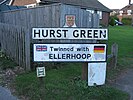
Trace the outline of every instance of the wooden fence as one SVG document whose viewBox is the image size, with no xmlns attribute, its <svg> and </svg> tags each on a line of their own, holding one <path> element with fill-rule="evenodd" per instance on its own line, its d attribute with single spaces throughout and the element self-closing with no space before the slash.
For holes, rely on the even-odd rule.
<svg viewBox="0 0 133 100">
<path fill-rule="evenodd" d="M 117 64 L 118 50 L 118 44 L 114 43 L 111 47 L 111 54 L 106 57 L 109 59 L 110 59 L 109 66 L 112 67 L 116 68 Z"/>
<path fill-rule="evenodd" d="M 71 14 L 76 16 L 76 23 L 77 27 L 98 27 L 99 25 L 99 21 L 98 14 L 95 13 L 93 14 L 88 11 L 84 10 L 86 9 L 81 9 L 81 7 L 68 5 L 60 4 L 50 4 L 52 5 L 47 5 L 40 7 L 33 8 L 27 9 L 24 8 L 24 9 L 17 10 L 0 13 L 0 22 L 9 24 L 14 25 L 23 26 L 29 28 L 27 29 L 31 29 L 33 27 L 63 27 L 65 23 L 65 15 L 69 14 L 69 15 Z"/>
<path fill-rule="evenodd" d="M 0 39 L 2 49 L 6 52 L 6 54 L 15 59 L 15 60 L 20 66 L 24 66 L 25 68 L 29 70 L 30 68 L 30 44 L 40 42 L 37 40 L 32 40 L 32 33 L 31 31 L 33 27 L 63 27 L 65 24 L 65 15 L 75 15 L 76 19 L 75 24 L 76 22 L 77 27 L 88 27 L 90 28 L 99 26 L 99 17 L 97 13 L 92 14 L 85 9 L 81 9 L 81 7 L 77 6 L 68 5 L 60 4 L 53 4 L 51 5 L 47 5 L 40 7 L 33 8 L 27 9 L 23 9 L 11 11 L 4 12 L 0 13 Z M 44 42 L 57 43 L 61 42 L 62 43 L 67 41 L 63 40 L 45 40 L 41 42 Z M 78 40 L 72 41 L 69 40 L 66 42 L 71 43 L 69 42 L 77 43 L 77 41 L 79 42 L 83 42 L 83 40 Z M 89 41 L 84 41 L 84 42 L 88 43 L 96 42 L 97 41 L 93 41 L 87 40 Z"/>
<path fill-rule="evenodd" d="M 7 55 L 15 61 L 16 61 L 16 63 L 23 67 L 27 70 L 30 70 L 30 44 L 29 33 L 27 29 L 23 27 L 13 26 L 15 25 L 4 24 L 0 23 L 0 41 L 2 49 L 2 52 L 3 50 L 6 54 Z"/>
</svg>

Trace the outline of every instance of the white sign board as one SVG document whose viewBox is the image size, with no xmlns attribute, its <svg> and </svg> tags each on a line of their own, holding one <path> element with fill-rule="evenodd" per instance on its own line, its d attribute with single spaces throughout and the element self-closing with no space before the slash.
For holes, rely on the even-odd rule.
<svg viewBox="0 0 133 100">
<path fill-rule="evenodd" d="M 105 84 L 106 74 L 106 62 L 101 62 L 103 63 L 89 63 L 88 66 L 88 86 L 101 85 Z"/>
<path fill-rule="evenodd" d="M 42 62 L 40 61 L 47 62 L 68 62 L 66 61 L 73 62 L 80 62 L 78 61 L 85 62 L 106 61 L 106 44 L 34 44 L 34 61 Z"/>
<path fill-rule="evenodd" d="M 98 29 L 82 28 L 32 28 L 32 39 L 83 39 L 98 40 L 108 40 L 108 30 L 106 29 Z"/>
<path fill-rule="evenodd" d="M 37 69 L 37 77 L 44 77 L 45 75 L 45 67 L 37 67 L 36 71 Z"/>
</svg>

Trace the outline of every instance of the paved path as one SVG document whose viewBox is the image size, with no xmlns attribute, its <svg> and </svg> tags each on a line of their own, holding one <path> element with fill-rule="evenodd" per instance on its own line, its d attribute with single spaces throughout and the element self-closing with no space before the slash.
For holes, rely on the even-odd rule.
<svg viewBox="0 0 133 100">
<path fill-rule="evenodd" d="M 11 94 L 10 90 L 6 89 L 7 88 L 0 86 L 0 100 L 17 100 L 17 98 Z M 3 85 L 4 86 L 3 79 L 2 77 L 4 77 L 3 71 L 0 69 L 0 85 Z"/>
<path fill-rule="evenodd" d="M 13 96 L 12 96 L 10 91 L 0 86 L 0 100 L 17 100 L 17 98 Z"/>
<path fill-rule="evenodd" d="M 115 84 L 113 84 L 113 86 L 121 90 L 125 91 L 130 94 L 130 100 L 133 100 L 133 69 L 128 70 L 125 74 L 124 72 L 124 75 L 116 80 Z"/>
</svg>

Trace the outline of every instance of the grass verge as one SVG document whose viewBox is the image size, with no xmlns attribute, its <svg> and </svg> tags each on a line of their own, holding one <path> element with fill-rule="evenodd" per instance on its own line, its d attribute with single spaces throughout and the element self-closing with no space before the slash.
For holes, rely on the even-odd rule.
<svg viewBox="0 0 133 100">
<path fill-rule="evenodd" d="M 53 69 L 46 72 L 46 76 L 43 81 L 44 82 L 42 86 L 41 87 L 39 79 L 36 77 L 36 73 L 34 72 L 21 75 L 17 76 L 16 81 L 17 90 L 19 93 L 19 95 L 21 95 L 25 94 L 31 100 L 128 100 L 129 95 L 125 93 L 115 89 L 107 85 L 103 86 L 88 87 L 86 81 L 81 81 L 80 77 L 81 73 L 81 64 L 69 63 L 70 64 L 66 64 L 63 68 L 57 70 Z"/>
<path fill-rule="evenodd" d="M 109 47 L 108 52 L 110 55 L 110 50 L 111 46 L 113 43 L 117 43 L 118 45 L 118 61 L 117 66 L 114 70 L 114 68 L 109 68 L 109 70 L 107 70 L 107 75 L 108 79 L 115 79 L 118 75 L 122 75 L 119 73 L 121 73 L 126 70 L 132 68 L 133 68 L 133 47 L 132 45 L 133 41 L 132 36 L 133 38 L 133 27 L 131 26 L 116 26 L 114 27 L 110 27 L 109 30 L 109 38 L 108 42 L 109 46 L 107 47 Z"/>
</svg>

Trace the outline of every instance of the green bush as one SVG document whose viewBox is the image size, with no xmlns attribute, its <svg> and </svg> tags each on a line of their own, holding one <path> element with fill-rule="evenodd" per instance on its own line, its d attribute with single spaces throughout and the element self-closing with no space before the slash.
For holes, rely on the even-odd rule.
<svg viewBox="0 0 133 100">
<path fill-rule="evenodd" d="M 126 25 L 131 25 L 132 23 L 132 19 L 130 18 L 123 18 L 122 21 L 123 24 Z"/>
<path fill-rule="evenodd" d="M 4 70 L 9 68 L 13 68 L 17 66 L 19 66 L 12 60 L 14 59 L 10 59 L 9 56 L 5 55 L 1 50 L 0 52 L 0 69 L 4 69 Z"/>
<path fill-rule="evenodd" d="M 114 26 L 115 24 L 114 18 L 112 17 L 110 17 L 109 21 L 109 25 Z"/>
<path fill-rule="evenodd" d="M 119 19 L 116 15 L 111 17 L 115 19 L 114 20 L 120 21 L 119 20 Z"/>
</svg>

